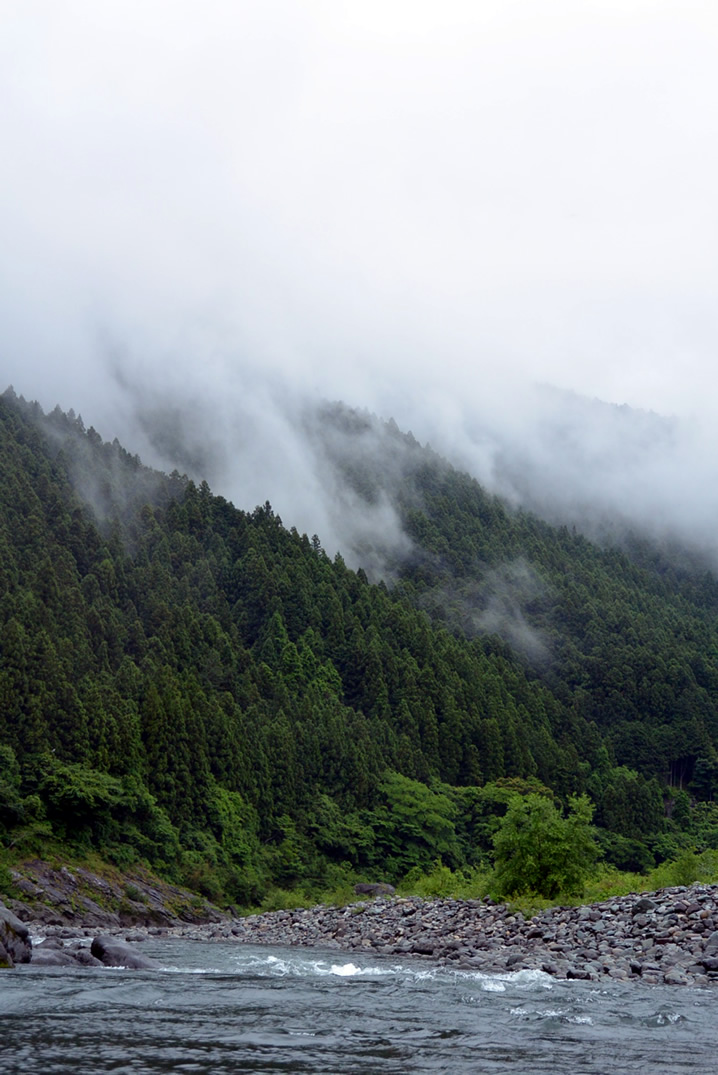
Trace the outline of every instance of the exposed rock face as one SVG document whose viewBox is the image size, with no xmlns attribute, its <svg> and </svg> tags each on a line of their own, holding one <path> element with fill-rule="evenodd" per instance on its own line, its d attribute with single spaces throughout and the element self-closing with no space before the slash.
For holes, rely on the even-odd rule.
<svg viewBox="0 0 718 1075">
<path fill-rule="evenodd" d="M 220 921 L 226 916 L 207 901 L 194 894 L 137 870 L 124 878 L 108 879 L 81 867 L 67 867 L 53 868 L 41 860 L 35 860 L 10 871 L 14 887 L 20 894 L 20 898 L 9 901 L 12 908 L 22 919 L 52 926 L 79 925 L 98 930 L 119 929 L 128 925 L 166 925 L 190 922 Z"/>
<path fill-rule="evenodd" d="M 0 966 L 10 967 L 19 963 L 26 963 L 30 961 L 32 952 L 28 928 L 4 904 L 0 903 Z"/>
</svg>

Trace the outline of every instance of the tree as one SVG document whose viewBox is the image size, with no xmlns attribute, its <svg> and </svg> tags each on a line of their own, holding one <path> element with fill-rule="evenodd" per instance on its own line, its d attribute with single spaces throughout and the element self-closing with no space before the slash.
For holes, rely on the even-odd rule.
<svg viewBox="0 0 718 1075">
<path fill-rule="evenodd" d="M 558 894 L 579 895 L 598 853 L 591 827 L 593 808 L 587 796 L 571 797 L 568 816 L 564 817 L 550 799 L 540 794 L 532 793 L 514 797 L 493 839 L 495 854 L 495 878 L 498 895 L 505 896 L 530 891 L 554 899 Z"/>
</svg>

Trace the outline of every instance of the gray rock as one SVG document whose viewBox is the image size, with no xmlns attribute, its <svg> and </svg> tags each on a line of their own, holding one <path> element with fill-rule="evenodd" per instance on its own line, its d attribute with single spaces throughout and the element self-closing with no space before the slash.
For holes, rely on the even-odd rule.
<svg viewBox="0 0 718 1075">
<path fill-rule="evenodd" d="M 0 939 L 0 969 L 10 969 L 14 967 L 14 962 Z"/>
<path fill-rule="evenodd" d="M 718 954 L 718 930 L 713 932 L 712 932 L 705 942 L 703 949 L 706 954 Z"/>
<path fill-rule="evenodd" d="M 99 959 L 92 955 L 89 948 L 81 947 L 74 951 L 74 955 L 75 961 L 78 965 L 88 967 L 98 967 L 103 965 Z"/>
<path fill-rule="evenodd" d="M 387 895 L 391 895 L 395 894 L 395 887 L 386 883 L 359 883 L 354 886 L 355 895 L 368 895 L 372 896 Z"/>
<path fill-rule="evenodd" d="M 120 967 L 131 969 L 155 969 L 157 965 L 149 958 L 136 952 L 131 946 L 116 938 L 109 936 L 102 936 L 94 939 L 91 946 L 91 954 L 105 966 Z"/>
<path fill-rule="evenodd" d="M 567 970 L 566 975 L 567 979 L 587 980 L 591 980 L 591 972 L 587 967 L 583 966 L 570 965 Z"/>
<path fill-rule="evenodd" d="M 689 985 L 689 979 L 680 967 L 673 967 L 664 974 L 664 983 L 668 985 Z"/>
<path fill-rule="evenodd" d="M 11 964 L 29 963 L 32 956 L 32 948 L 29 936 L 29 929 L 4 904 L 0 903 L 0 942 L 5 952 L 11 959 Z"/>
<path fill-rule="evenodd" d="M 69 966 L 76 965 L 75 953 L 67 949 L 61 948 L 47 948 L 43 945 L 33 951 L 32 966 Z"/>
<path fill-rule="evenodd" d="M 634 915 L 638 914 L 642 914 L 646 912 L 656 910 L 656 904 L 650 899 L 645 896 L 634 903 L 632 912 Z"/>
</svg>

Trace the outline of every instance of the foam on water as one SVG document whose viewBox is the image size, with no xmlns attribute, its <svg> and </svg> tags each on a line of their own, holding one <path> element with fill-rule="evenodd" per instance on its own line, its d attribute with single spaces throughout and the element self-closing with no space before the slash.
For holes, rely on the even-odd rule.
<svg viewBox="0 0 718 1075">
<path fill-rule="evenodd" d="M 440 966 L 424 966 L 408 963 L 371 962 L 365 964 L 355 958 L 346 962 L 340 962 L 330 957 L 323 959 L 309 958 L 299 952 L 281 956 L 245 949 L 234 953 L 233 963 L 237 972 L 276 977 L 289 977 L 305 978 L 329 976 L 350 979 L 383 978 L 392 977 L 417 983 L 430 982 L 474 982 L 485 992 L 505 992 L 508 987 L 524 990 L 549 990 L 554 988 L 555 982 L 551 976 L 540 970 L 524 970 L 492 974 L 479 971 L 461 970 Z"/>
</svg>

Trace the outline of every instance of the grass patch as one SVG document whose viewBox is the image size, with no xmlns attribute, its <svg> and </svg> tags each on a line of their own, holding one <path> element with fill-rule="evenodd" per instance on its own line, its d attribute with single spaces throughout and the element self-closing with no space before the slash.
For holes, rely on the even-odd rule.
<svg viewBox="0 0 718 1075">
<path fill-rule="evenodd" d="M 410 871 L 401 882 L 398 889 L 400 896 L 415 896 L 425 899 L 449 898 L 458 899 L 480 899 L 490 894 L 493 871 L 479 867 L 453 871 L 437 860 L 429 872 L 425 873 L 418 869 Z"/>
</svg>

